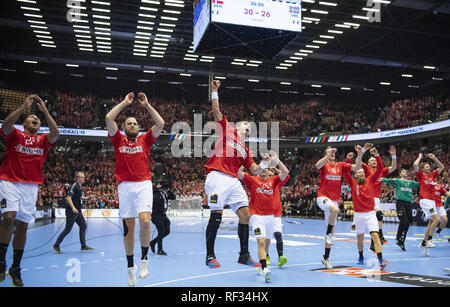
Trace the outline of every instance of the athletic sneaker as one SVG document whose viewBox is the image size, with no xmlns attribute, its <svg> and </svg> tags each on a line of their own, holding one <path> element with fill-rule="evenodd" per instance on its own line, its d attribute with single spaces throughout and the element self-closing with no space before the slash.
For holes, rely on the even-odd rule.
<svg viewBox="0 0 450 307">
<path fill-rule="evenodd" d="M 278 260 L 278 266 L 281 267 L 285 264 L 287 263 L 287 258 L 284 256 L 280 256 Z"/>
<path fill-rule="evenodd" d="M 81 248 L 81 251 L 89 251 L 94 250 L 94 248 L 87 246 L 85 246 Z"/>
<path fill-rule="evenodd" d="M 14 269 L 10 268 L 7 272 L 7 276 L 11 279 L 11 284 L 15 287 L 22 287 L 24 286 L 23 282 L 21 278 L 21 268 L 18 268 Z"/>
<path fill-rule="evenodd" d="M 167 256 L 167 253 L 163 250 L 157 252 L 158 255 Z"/>
<path fill-rule="evenodd" d="M 435 248 L 436 246 L 433 242 L 433 240 L 428 240 L 427 243 L 428 248 Z"/>
<path fill-rule="evenodd" d="M 128 281 L 128 285 L 131 287 L 133 287 L 135 286 L 137 281 L 136 282 L 136 277 L 137 267 L 135 264 L 134 267 L 131 267 L 127 268 Z"/>
<path fill-rule="evenodd" d="M 141 259 L 140 265 L 139 278 L 143 279 L 144 278 L 148 277 L 149 274 L 148 269 L 148 259 Z"/>
<path fill-rule="evenodd" d="M 61 251 L 59 246 L 53 246 L 53 248 L 57 254 L 63 254 L 62 251 Z"/>
<path fill-rule="evenodd" d="M 360 256 L 357 262 L 358 265 L 364 265 L 364 257 L 362 256 Z"/>
<path fill-rule="evenodd" d="M 218 262 L 214 256 L 213 256 L 206 258 L 206 265 L 210 268 L 219 268 L 221 266 Z"/>
<path fill-rule="evenodd" d="M 271 271 L 266 267 L 262 270 L 260 270 L 260 276 L 263 276 L 266 282 L 269 282 L 271 278 Z"/>
<path fill-rule="evenodd" d="M 426 257 L 430 256 L 429 253 L 428 248 L 427 246 L 423 246 L 420 242 L 418 246 L 417 246 L 425 256 L 428 256 Z"/>
<path fill-rule="evenodd" d="M 397 245 L 404 251 L 406 251 L 404 244 L 405 243 L 397 239 L 396 242 Z"/>
<path fill-rule="evenodd" d="M 239 264 L 247 265 L 249 266 L 256 267 L 260 267 L 261 265 L 261 264 L 256 262 L 251 258 L 249 253 L 244 253 L 246 254 L 240 254 L 238 261 Z"/>
<path fill-rule="evenodd" d="M 6 268 L 6 264 L 2 263 L 0 263 L 0 282 L 3 282 L 5 280 Z"/>
<path fill-rule="evenodd" d="M 388 260 L 386 259 L 382 259 L 380 262 L 380 270 L 384 270 L 384 269 L 387 265 L 388 264 Z"/>
<path fill-rule="evenodd" d="M 328 257 L 328 259 L 323 258 L 321 261 L 325 266 L 327 269 L 331 269 L 333 268 Z"/>
<path fill-rule="evenodd" d="M 268 256 L 266 256 L 266 265 L 269 266 L 270 266 L 270 257 Z"/>
<path fill-rule="evenodd" d="M 331 232 L 330 234 L 326 235 L 325 238 L 325 242 L 329 245 L 334 245 L 334 242 L 335 238 Z"/>
</svg>

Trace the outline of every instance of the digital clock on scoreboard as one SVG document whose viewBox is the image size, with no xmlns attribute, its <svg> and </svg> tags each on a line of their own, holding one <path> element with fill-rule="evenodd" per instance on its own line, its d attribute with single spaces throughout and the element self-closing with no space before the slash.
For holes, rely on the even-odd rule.
<svg viewBox="0 0 450 307">
<path fill-rule="evenodd" d="M 214 22 L 240 25 L 297 32 L 301 32 L 301 0 L 261 0 L 257 1 L 253 0 L 211 0 L 211 21 Z"/>
</svg>

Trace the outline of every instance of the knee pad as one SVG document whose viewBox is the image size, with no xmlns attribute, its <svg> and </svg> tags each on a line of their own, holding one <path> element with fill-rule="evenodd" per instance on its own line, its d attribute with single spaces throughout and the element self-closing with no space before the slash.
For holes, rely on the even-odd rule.
<svg viewBox="0 0 450 307">
<path fill-rule="evenodd" d="M 122 222 L 123 222 L 124 234 L 123 233 L 124 237 L 127 236 L 128 232 L 128 228 L 126 223 L 123 219 Z"/>
<path fill-rule="evenodd" d="M 213 212 L 214 213 L 211 213 L 209 221 L 207 228 L 217 230 L 219 227 L 222 220 L 222 215 L 221 213 L 217 213 Z"/>
<path fill-rule="evenodd" d="M 282 234 L 279 232 L 275 232 L 274 235 L 275 238 L 277 243 L 282 242 Z"/>
<path fill-rule="evenodd" d="M 377 219 L 378 221 L 382 221 L 384 216 L 383 212 L 381 211 L 377 211 L 376 213 Z"/>
</svg>

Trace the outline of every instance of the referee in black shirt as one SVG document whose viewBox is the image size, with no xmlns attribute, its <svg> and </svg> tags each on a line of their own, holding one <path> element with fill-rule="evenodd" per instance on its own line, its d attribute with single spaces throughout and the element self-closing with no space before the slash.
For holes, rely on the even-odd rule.
<svg viewBox="0 0 450 307">
<path fill-rule="evenodd" d="M 88 198 L 85 198 L 82 186 L 85 180 L 85 176 L 83 172 L 78 171 L 76 174 L 76 183 L 73 184 L 66 198 L 68 206 L 66 206 L 66 226 L 65 228 L 58 238 L 53 247 L 58 254 L 62 254 L 60 249 L 60 245 L 64 238 L 69 234 L 73 226 L 76 222 L 80 228 L 79 235 L 81 246 L 81 251 L 92 250 L 95 248 L 88 247 L 86 244 L 86 240 L 85 238 L 87 225 L 81 210 L 82 208 L 83 200 L 86 200 Z"/>
<path fill-rule="evenodd" d="M 165 181 L 159 181 L 153 189 L 153 197 L 152 220 L 153 224 L 156 226 L 158 233 L 157 237 L 150 242 L 150 247 L 152 252 L 155 253 L 155 247 L 158 243 L 158 248 L 157 255 L 168 255 L 163 249 L 163 240 L 170 232 L 170 221 L 167 216 L 166 212 L 168 208 L 168 201 L 169 199 L 173 200 L 176 199 L 175 195 L 167 189 L 168 185 Z"/>
</svg>

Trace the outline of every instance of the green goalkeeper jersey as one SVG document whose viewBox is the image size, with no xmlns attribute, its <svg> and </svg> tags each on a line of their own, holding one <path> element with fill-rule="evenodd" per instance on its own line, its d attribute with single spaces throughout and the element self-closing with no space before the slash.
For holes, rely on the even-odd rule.
<svg viewBox="0 0 450 307">
<path fill-rule="evenodd" d="M 396 190 L 396 199 L 402 201 L 411 203 L 412 201 L 412 193 L 414 188 L 420 188 L 420 184 L 418 182 L 410 180 L 397 179 L 393 179 L 383 178 L 381 182 L 395 186 Z"/>
</svg>

